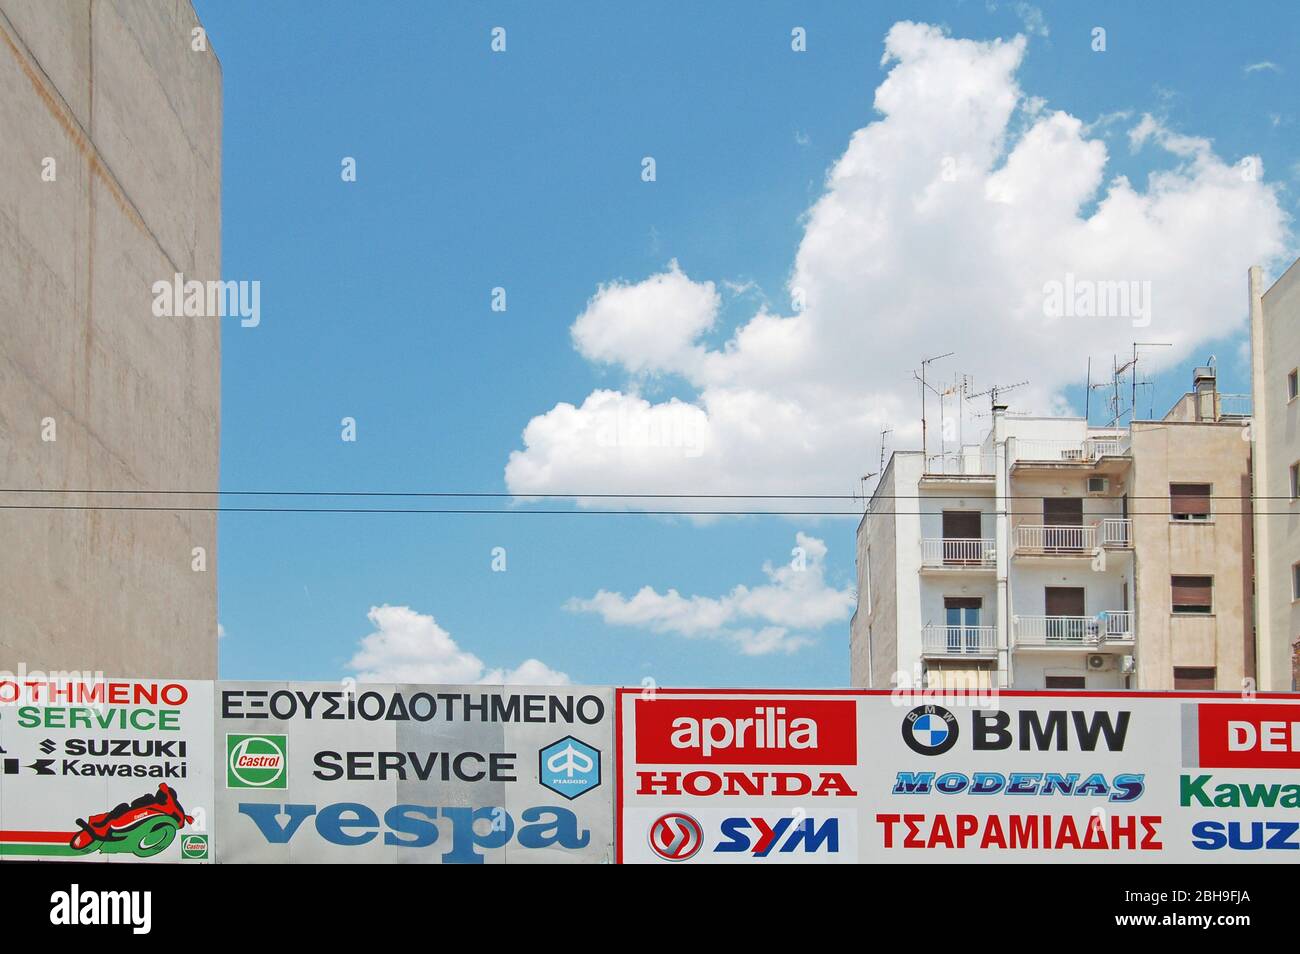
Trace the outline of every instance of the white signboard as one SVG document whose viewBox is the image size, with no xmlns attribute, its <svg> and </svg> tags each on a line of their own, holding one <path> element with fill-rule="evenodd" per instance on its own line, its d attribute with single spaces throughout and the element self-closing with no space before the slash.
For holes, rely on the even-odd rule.
<svg viewBox="0 0 1300 954">
<path fill-rule="evenodd" d="M 600 862 L 613 860 L 613 779 L 606 776 L 613 743 L 613 691 L 607 688 L 223 682 L 217 684 L 219 860 L 223 862 Z"/>
<path fill-rule="evenodd" d="M 212 682 L 115 679 L 0 678 L 0 859 L 12 860 L 204 862 L 212 859 L 209 822 L 213 807 L 213 703 Z"/>
<path fill-rule="evenodd" d="M 1244 697 L 1189 693 L 1085 693 L 1058 695 L 1007 691 L 985 699 L 948 699 L 868 691 L 798 691 L 618 690 L 619 860 L 629 862 L 766 863 L 1002 861 L 1097 862 L 1300 862 L 1300 697 Z"/>
</svg>

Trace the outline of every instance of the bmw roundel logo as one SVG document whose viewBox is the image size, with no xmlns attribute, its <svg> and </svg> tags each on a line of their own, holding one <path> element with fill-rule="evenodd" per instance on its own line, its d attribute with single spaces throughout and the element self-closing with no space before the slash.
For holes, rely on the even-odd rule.
<svg viewBox="0 0 1300 954">
<path fill-rule="evenodd" d="M 956 744 L 959 734 L 958 722 L 955 715 L 945 708 L 934 705 L 923 705 L 913 709 L 905 716 L 902 726 L 902 736 L 908 747 L 918 754 L 934 756 L 946 753 Z"/>
</svg>

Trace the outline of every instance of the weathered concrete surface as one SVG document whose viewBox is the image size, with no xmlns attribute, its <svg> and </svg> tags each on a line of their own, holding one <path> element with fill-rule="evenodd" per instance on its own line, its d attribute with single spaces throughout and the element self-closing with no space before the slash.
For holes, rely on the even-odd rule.
<svg viewBox="0 0 1300 954">
<path fill-rule="evenodd" d="M 152 284 L 178 273 L 201 280 L 220 278 L 220 168 L 221 70 L 214 53 L 190 47 L 198 20 L 188 0 L 0 0 L 0 488 L 67 490 L 215 489 L 219 475 L 220 319 L 154 317 Z M 0 509 L 0 670 L 102 671 L 110 674 L 210 678 L 216 675 L 216 519 L 211 513 Z M 203 506 L 214 498 L 4 493 L 0 504 Z M 195 547 L 205 548 L 206 572 L 191 569 Z M 56 181 L 41 180 L 45 157 L 56 160 Z M 45 418 L 55 421 L 56 440 L 46 441 Z"/>
</svg>

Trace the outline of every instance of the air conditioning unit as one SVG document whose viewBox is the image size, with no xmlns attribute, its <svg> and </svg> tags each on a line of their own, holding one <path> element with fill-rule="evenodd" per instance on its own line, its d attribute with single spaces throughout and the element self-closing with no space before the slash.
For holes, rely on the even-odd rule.
<svg viewBox="0 0 1300 954">
<path fill-rule="evenodd" d="M 1123 674 L 1132 674 L 1135 670 L 1135 657 L 1131 655 L 1123 655 L 1120 661 L 1120 669 Z"/>
<path fill-rule="evenodd" d="M 1109 490 L 1109 479 L 1105 477 L 1089 477 L 1087 484 L 1087 490 L 1090 495 L 1105 495 Z"/>
<path fill-rule="evenodd" d="M 1087 669 L 1090 671 L 1103 671 L 1109 668 L 1110 658 L 1107 654 L 1090 654 L 1087 658 Z"/>
</svg>

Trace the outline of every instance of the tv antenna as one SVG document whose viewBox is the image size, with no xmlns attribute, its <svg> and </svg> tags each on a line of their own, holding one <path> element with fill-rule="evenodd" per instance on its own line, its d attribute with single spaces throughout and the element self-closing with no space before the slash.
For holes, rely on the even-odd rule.
<svg viewBox="0 0 1300 954">
<path fill-rule="evenodd" d="M 990 395 L 991 399 L 991 407 L 998 404 L 999 395 L 1003 393 L 1029 384 L 1028 379 L 1014 384 L 1002 385 L 994 385 L 983 391 L 967 395 L 968 398 L 973 398 L 985 395 Z"/>
<path fill-rule="evenodd" d="M 955 354 L 955 351 L 942 354 L 923 359 L 921 363 L 921 371 L 919 375 L 913 372 L 914 377 L 921 383 L 922 410 L 921 423 L 922 423 L 923 465 L 928 459 L 926 404 L 926 391 L 930 390 L 939 395 L 942 403 L 942 394 L 927 383 L 927 370 L 929 364 Z"/>
</svg>

